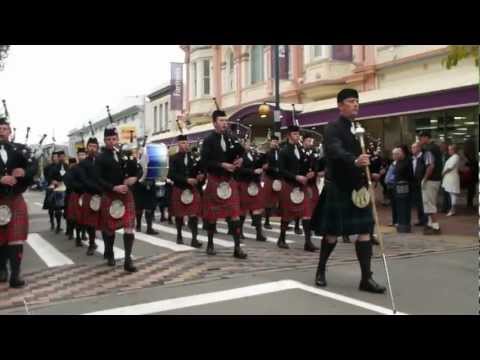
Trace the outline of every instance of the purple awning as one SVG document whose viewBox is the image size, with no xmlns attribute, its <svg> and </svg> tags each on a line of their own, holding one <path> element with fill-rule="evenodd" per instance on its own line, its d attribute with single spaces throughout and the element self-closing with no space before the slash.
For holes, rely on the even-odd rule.
<svg viewBox="0 0 480 360">
<path fill-rule="evenodd" d="M 439 108 L 457 107 L 463 105 L 467 105 L 479 102 L 479 90 L 477 86 L 465 87 L 438 92 L 376 102 L 364 104 L 360 106 L 359 118 L 386 116 L 395 114 L 399 114 L 413 112 L 421 112 L 430 111 Z M 334 108 L 321 111 L 302 114 L 299 117 L 300 124 L 308 126 L 327 123 L 334 120 L 338 117 L 338 109 Z"/>
</svg>

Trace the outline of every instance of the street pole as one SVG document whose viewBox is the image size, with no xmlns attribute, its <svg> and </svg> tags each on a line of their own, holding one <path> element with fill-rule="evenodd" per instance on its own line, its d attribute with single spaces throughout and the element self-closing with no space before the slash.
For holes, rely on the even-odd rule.
<svg viewBox="0 0 480 360">
<path fill-rule="evenodd" d="M 275 72 L 274 76 L 275 84 L 275 98 L 274 121 L 274 134 L 280 138 L 281 133 L 280 130 L 281 126 L 280 111 L 280 75 L 279 52 L 279 45 L 273 45 L 274 57 L 274 72 Z"/>
</svg>

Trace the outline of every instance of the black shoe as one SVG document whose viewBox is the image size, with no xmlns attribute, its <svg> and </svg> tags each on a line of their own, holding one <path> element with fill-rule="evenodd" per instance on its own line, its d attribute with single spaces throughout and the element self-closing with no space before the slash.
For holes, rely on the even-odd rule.
<svg viewBox="0 0 480 360">
<path fill-rule="evenodd" d="M 270 230 L 274 228 L 268 223 L 265 223 L 264 226 L 265 229 L 269 229 Z"/>
<path fill-rule="evenodd" d="M 319 249 L 317 248 L 319 247 L 317 247 L 310 241 L 308 242 L 306 242 L 304 246 L 304 250 L 310 252 L 314 252 Z"/>
<path fill-rule="evenodd" d="M 108 257 L 107 260 L 108 260 L 107 263 L 108 266 L 112 266 L 112 267 L 116 265 L 116 262 L 114 257 Z"/>
<path fill-rule="evenodd" d="M 298 228 L 297 227 L 294 231 L 295 234 L 299 235 L 303 235 L 303 233 L 302 229 Z"/>
<path fill-rule="evenodd" d="M 263 235 L 258 236 L 256 237 L 256 241 L 262 242 L 266 242 L 267 240 L 265 236 Z"/>
<path fill-rule="evenodd" d="M 21 288 L 25 286 L 26 283 L 19 275 L 15 277 L 11 277 L 9 284 L 11 288 Z"/>
<path fill-rule="evenodd" d="M 321 271 L 319 272 L 318 272 L 316 277 L 315 284 L 320 287 L 325 287 L 327 286 L 326 277 L 325 271 Z"/>
<path fill-rule="evenodd" d="M 87 250 L 86 254 L 87 256 L 91 256 L 94 255 L 95 249 L 95 247 L 90 245 Z"/>
<path fill-rule="evenodd" d="M 279 239 L 277 242 L 277 246 L 282 249 L 289 249 L 289 247 L 287 243 L 283 240 Z"/>
<path fill-rule="evenodd" d="M 192 247 L 196 248 L 200 248 L 202 247 L 202 243 L 197 240 L 193 240 L 192 238 L 191 245 Z"/>
<path fill-rule="evenodd" d="M 136 272 L 139 270 L 133 265 L 133 263 L 131 259 L 125 259 L 124 266 L 124 270 L 131 273 Z"/>
<path fill-rule="evenodd" d="M 177 237 L 176 243 L 179 244 L 184 244 L 183 239 L 184 238 L 181 238 Z"/>
<path fill-rule="evenodd" d="M 83 246 L 82 241 L 81 239 L 77 238 L 76 241 L 76 247 L 81 247 Z"/>
<path fill-rule="evenodd" d="M 385 287 L 378 284 L 370 277 L 369 279 L 360 281 L 359 290 L 374 293 L 382 294 L 386 291 Z"/>
<path fill-rule="evenodd" d="M 141 225 L 137 225 L 136 228 L 136 232 L 141 232 Z"/>
<path fill-rule="evenodd" d="M 152 228 L 149 229 L 147 229 L 146 234 L 153 235 L 157 235 L 160 233 Z"/>
<path fill-rule="evenodd" d="M 68 235 L 68 240 L 73 240 L 74 239 L 74 235 L 73 232 Z"/>
<path fill-rule="evenodd" d="M 314 232 L 315 237 L 316 236 L 321 237 L 322 235 L 320 231 L 316 230 Z"/>
<path fill-rule="evenodd" d="M 239 247 L 235 247 L 234 252 L 234 257 L 240 259 L 245 259 L 247 258 L 247 254 Z"/>
<path fill-rule="evenodd" d="M 374 235 L 370 237 L 370 242 L 374 245 L 380 245 L 379 241 L 378 241 L 376 236 Z"/>
<path fill-rule="evenodd" d="M 349 236 L 342 236 L 343 240 L 343 243 L 351 243 L 351 239 L 350 241 Z"/>
<path fill-rule="evenodd" d="M 0 271 L 0 283 L 3 283 L 8 281 L 8 272 L 6 268 L 1 270 Z"/>
<path fill-rule="evenodd" d="M 63 232 L 63 229 L 59 227 L 57 227 L 55 231 L 56 234 L 59 234 L 62 230 Z"/>
<path fill-rule="evenodd" d="M 439 228 L 438 230 L 431 228 L 433 227 L 426 226 L 424 229 L 423 234 L 426 235 L 437 235 L 441 234 L 441 230 Z"/>
<path fill-rule="evenodd" d="M 216 255 L 216 251 L 215 251 L 214 247 L 207 247 L 206 251 L 207 255 Z"/>
<path fill-rule="evenodd" d="M 88 239 L 86 235 L 84 234 L 83 233 L 81 239 L 83 240 L 87 240 Z"/>
</svg>

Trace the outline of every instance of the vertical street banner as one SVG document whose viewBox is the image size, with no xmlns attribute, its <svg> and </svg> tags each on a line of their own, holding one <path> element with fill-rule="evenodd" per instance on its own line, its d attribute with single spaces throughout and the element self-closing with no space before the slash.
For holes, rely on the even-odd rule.
<svg viewBox="0 0 480 360">
<path fill-rule="evenodd" d="M 174 87 L 171 95 L 170 108 L 173 111 L 183 111 L 183 63 L 175 63 L 171 62 L 171 85 Z"/>
</svg>

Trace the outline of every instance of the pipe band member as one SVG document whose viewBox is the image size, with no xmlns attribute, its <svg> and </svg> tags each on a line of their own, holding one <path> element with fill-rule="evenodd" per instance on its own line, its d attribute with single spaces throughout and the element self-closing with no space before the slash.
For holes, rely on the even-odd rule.
<svg viewBox="0 0 480 360">
<path fill-rule="evenodd" d="M 326 278 L 326 263 L 336 244 L 338 236 L 359 234 L 355 242 L 355 247 L 362 274 L 359 289 L 365 291 L 376 293 L 384 293 L 386 289 L 373 280 L 371 269 L 372 244 L 370 240 L 370 236 L 374 223 L 371 204 L 354 203 L 353 196 L 353 190 L 358 190 L 368 185 L 364 170 L 369 164 L 369 154 L 363 154 L 359 142 L 355 136 L 354 126 L 353 122 L 358 113 L 359 106 L 358 93 L 355 89 L 343 89 L 336 96 L 341 117 L 326 126 L 324 140 L 324 145 L 326 160 L 326 178 L 324 190 L 324 197 L 319 204 L 320 209 L 316 209 L 312 227 L 324 236 L 321 245 L 319 262 L 316 277 L 316 285 L 323 287 L 327 285 Z"/>
</svg>

